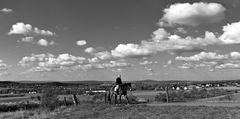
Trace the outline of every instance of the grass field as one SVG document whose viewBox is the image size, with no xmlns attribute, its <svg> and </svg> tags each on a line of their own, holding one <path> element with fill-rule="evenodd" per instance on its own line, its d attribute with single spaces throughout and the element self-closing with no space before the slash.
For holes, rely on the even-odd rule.
<svg viewBox="0 0 240 119">
<path fill-rule="evenodd" d="M 134 96 L 146 99 L 147 100 L 154 101 L 156 96 L 157 95 L 161 92 L 164 92 L 162 91 L 133 91 L 130 93 Z"/>
<path fill-rule="evenodd" d="M 61 107 L 51 112 L 44 111 L 40 113 L 39 111 L 20 111 L 12 113 L 1 113 L 0 118 L 11 119 L 29 119 L 27 118 L 34 119 L 44 119 L 42 118 L 49 119 L 240 119 L 240 107 L 218 107 L 196 106 L 155 106 L 157 107 L 142 105 L 117 105 L 95 104 L 80 104 L 82 105 L 66 107 Z"/>
<path fill-rule="evenodd" d="M 40 94 L 1 94 L 0 97 L 0 103 L 15 102 L 24 101 L 29 100 L 33 97 L 40 96 Z"/>
<path fill-rule="evenodd" d="M 53 111 L 40 110 L 38 109 L 3 113 L 0 113 L 0 118 L 9 119 L 70 119 L 240 119 L 240 93 L 235 93 L 232 98 L 236 101 L 219 101 L 220 96 L 212 98 L 208 98 L 194 101 L 190 102 L 176 103 L 163 103 L 153 102 L 145 104 L 116 105 L 112 105 L 101 103 L 95 103 L 83 102 L 91 100 L 93 96 L 85 95 L 76 95 L 82 103 L 76 106 L 63 106 L 58 108 Z M 139 97 L 149 99 L 153 99 L 160 91 L 134 91 L 130 94 Z M 62 100 L 65 96 L 69 100 L 71 100 L 71 95 L 61 95 L 58 97 Z"/>
</svg>

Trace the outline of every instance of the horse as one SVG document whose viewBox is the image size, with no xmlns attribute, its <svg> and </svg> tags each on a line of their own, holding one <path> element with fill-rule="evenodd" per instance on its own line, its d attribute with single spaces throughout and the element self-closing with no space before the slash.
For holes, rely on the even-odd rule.
<svg viewBox="0 0 240 119">
<path fill-rule="evenodd" d="M 113 86 L 109 91 L 108 100 L 111 105 L 111 100 L 114 94 L 115 98 L 115 105 L 117 102 L 117 98 L 119 94 L 119 100 L 121 104 L 121 99 L 122 95 L 127 99 L 127 103 L 129 103 L 129 101 L 127 95 L 127 91 L 130 90 L 131 90 L 131 83 L 122 83 L 124 84 L 120 84 L 119 87 L 118 91 L 114 90 L 116 86 Z"/>
</svg>

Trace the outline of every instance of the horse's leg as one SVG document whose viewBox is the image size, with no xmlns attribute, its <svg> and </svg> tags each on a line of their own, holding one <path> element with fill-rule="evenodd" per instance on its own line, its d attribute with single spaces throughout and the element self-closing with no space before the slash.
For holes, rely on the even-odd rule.
<svg viewBox="0 0 240 119">
<path fill-rule="evenodd" d="M 110 94 L 109 104 L 111 104 L 112 96 L 113 98 L 114 93 L 110 93 L 109 96 Z"/>
<path fill-rule="evenodd" d="M 127 96 L 128 95 L 125 95 L 126 101 L 127 99 L 127 104 L 129 104 L 129 100 Z"/>
<path fill-rule="evenodd" d="M 117 104 L 117 96 L 119 95 L 115 94 L 115 104 Z"/>
<path fill-rule="evenodd" d="M 119 101 L 120 99 L 120 103 L 121 105 L 121 100 L 122 94 L 120 94 Z"/>
</svg>

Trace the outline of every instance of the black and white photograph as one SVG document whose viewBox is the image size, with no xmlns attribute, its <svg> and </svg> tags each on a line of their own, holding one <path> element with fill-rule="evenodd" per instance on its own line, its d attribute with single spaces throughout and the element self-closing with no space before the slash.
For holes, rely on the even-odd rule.
<svg viewBox="0 0 240 119">
<path fill-rule="evenodd" d="M 0 0 L 0 119 L 240 119 L 240 0 Z"/>
</svg>

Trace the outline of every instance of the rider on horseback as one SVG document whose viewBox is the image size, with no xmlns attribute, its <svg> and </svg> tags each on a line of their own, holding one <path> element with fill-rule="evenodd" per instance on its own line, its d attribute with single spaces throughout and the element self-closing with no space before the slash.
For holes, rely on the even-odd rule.
<svg viewBox="0 0 240 119">
<path fill-rule="evenodd" d="M 121 84 L 122 84 L 121 75 L 118 75 L 117 79 L 116 77 L 116 83 L 115 81 L 116 87 L 115 85 L 114 92 L 115 90 L 118 94 L 119 93 L 119 89 Z"/>
</svg>

